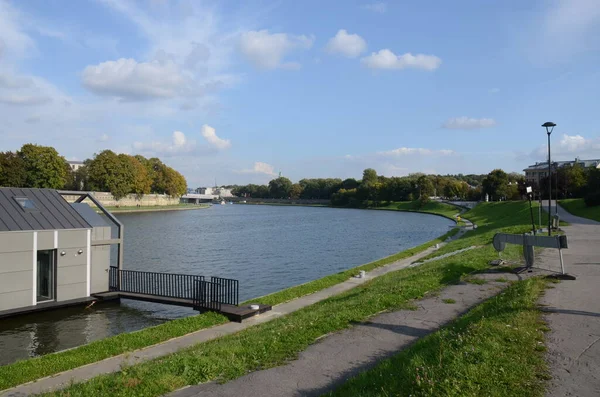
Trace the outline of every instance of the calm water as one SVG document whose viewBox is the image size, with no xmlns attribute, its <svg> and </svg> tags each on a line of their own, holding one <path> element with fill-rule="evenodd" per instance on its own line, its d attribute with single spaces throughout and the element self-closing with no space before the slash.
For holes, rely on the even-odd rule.
<svg viewBox="0 0 600 397">
<path fill-rule="evenodd" d="M 240 280 L 240 299 L 244 300 L 274 292 L 372 261 L 433 239 L 447 231 L 452 222 L 442 217 L 412 213 L 323 208 L 240 205 L 216 205 L 206 210 L 126 214 L 117 215 L 125 226 L 124 269 L 193 274 L 234 278 Z M 172 319 L 195 314 L 191 309 L 141 302 L 122 300 L 121 304 L 101 304 L 88 309 L 79 307 L 9 319 L 0 320 L 0 365 L 24 358 L 66 349 L 108 336 L 140 329 Z"/>
</svg>

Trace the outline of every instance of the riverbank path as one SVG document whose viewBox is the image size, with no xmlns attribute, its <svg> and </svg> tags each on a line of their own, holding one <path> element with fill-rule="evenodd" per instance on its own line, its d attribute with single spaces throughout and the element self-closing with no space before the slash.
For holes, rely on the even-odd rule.
<svg viewBox="0 0 600 397">
<path fill-rule="evenodd" d="M 547 338 L 548 355 L 552 379 L 547 396 L 600 396 L 600 223 L 572 215 L 559 206 L 558 211 L 561 220 L 568 222 L 570 226 L 561 227 L 567 236 L 569 248 L 563 251 L 566 272 L 577 277 L 575 281 L 563 281 L 547 291 L 541 301 L 547 314 L 546 319 L 551 330 Z M 546 249 L 540 256 L 540 267 L 546 267 L 558 271 L 556 250 Z"/>
<path fill-rule="evenodd" d="M 437 247 L 430 247 L 424 251 L 412 256 L 370 271 L 364 278 L 351 278 L 344 282 L 322 290 L 273 307 L 272 311 L 250 318 L 241 323 L 229 323 L 201 330 L 154 345 L 131 352 L 112 357 L 67 371 L 8 389 L 0 392 L 0 397 L 20 397 L 64 388 L 72 383 L 80 383 L 101 375 L 120 371 L 123 367 L 130 366 L 177 352 L 182 349 L 227 335 L 236 333 L 252 326 L 270 321 L 349 290 L 368 281 L 385 274 L 413 266 L 415 262 L 436 251 Z M 473 227 L 471 223 L 463 219 L 467 225 L 460 230 L 452 239 L 458 238 Z M 438 248 L 442 247 L 446 243 L 441 243 Z"/>
</svg>

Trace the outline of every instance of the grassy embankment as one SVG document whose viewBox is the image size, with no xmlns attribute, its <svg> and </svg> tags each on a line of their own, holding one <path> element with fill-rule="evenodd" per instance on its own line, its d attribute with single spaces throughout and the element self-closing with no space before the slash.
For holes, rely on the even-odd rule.
<svg viewBox="0 0 600 397">
<path fill-rule="evenodd" d="M 474 208 L 463 214 L 464 218 L 469 220 L 477 225 L 477 229 L 467 232 L 462 238 L 455 240 L 424 258 L 428 259 L 454 251 L 472 246 L 480 246 L 492 243 L 493 235 L 498 232 L 520 234 L 531 231 L 532 228 L 528 201 L 506 201 L 504 202 L 497 202 L 481 203 Z M 534 211 L 534 218 L 537 226 L 538 219 L 537 214 L 537 203 L 533 203 Z M 547 214 L 542 211 L 542 224 L 547 224 Z"/>
<path fill-rule="evenodd" d="M 173 320 L 160 325 L 129 333 L 122 334 L 96 341 L 70 350 L 46 355 L 21 361 L 0 367 L 0 390 L 8 388 L 43 377 L 48 376 L 107 358 L 155 344 L 202 329 L 228 322 L 224 316 L 213 313 L 206 313 L 200 315 Z M 251 301 L 267 304 L 276 305 L 312 293 L 345 281 L 362 270 L 368 271 L 408 257 L 423 251 L 457 233 L 459 229 L 453 229 L 443 236 L 417 247 L 412 248 L 373 262 L 300 285 L 295 286 Z"/>
<path fill-rule="evenodd" d="M 165 394 L 182 386 L 214 380 L 226 381 L 244 375 L 249 371 L 273 367 L 294 358 L 309 345 L 325 335 L 351 326 L 383 311 L 414 307 L 413 301 L 458 281 L 466 274 L 488 268 L 488 261 L 498 256 L 490 245 L 418 266 L 390 273 L 372 280 L 351 290 L 285 316 L 225 337 L 191 347 L 169 356 L 130 367 L 118 373 L 98 377 L 86 383 L 72 385 L 66 389 L 49 395 L 99 395 L 126 396 L 133 395 L 156 396 Z M 473 213 L 483 219 L 486 211 L 492 214 L 509 212 L 514 215 L 499 221 L 500 227 L 526 228 L 529 218 L 525 202 L 486 204 L 483 211 Z M 508 384 L 515 378 L 509 366 L 504 372 L 488 374 Z M 519 247 L 512 246 L 505 252 L 505 257 L 516 258 L 520 256 Z M 471 219 L 470 213 L 466 213 L 465 218 Z M 495 223 L 490 218 L 490 226 Z"/>
<path fill-rule="evenodd" d="M 583 199 L 566 199 L 564 200 L 559 200 L 559 204 L 566 210 L 570 213 L 577 216 L 593 220 L 600 222 L 600 206 L 587 207 Z"/>
<path fill-rule="evenodd" d="M 384 210 L 393 210 L 409 212 L 415 212 L 434 213 L 450 219 L 455 220 L 454 216 L 462 211 L 458 206 L 432 201 L 422 205 L 417 201 L 412 201 L 410 202 L 389 202 L 384 206 L 374 207 L 371 209 Z"/>
<path fill-rule="evenodd" d="M 544 381 L 549 376 L 544 356 L 543 333 L 548 330 L 542 319 L 536 303 L 547 283 L 541 279 L 530 279 L 518 282 L 499 295 L 478 306 L 446 327 L 418 341 L 409 348 L 351 379 L 327 396 L 390 396 L 395 395 L 418 396 L 544 396 Z"/>
</svg>

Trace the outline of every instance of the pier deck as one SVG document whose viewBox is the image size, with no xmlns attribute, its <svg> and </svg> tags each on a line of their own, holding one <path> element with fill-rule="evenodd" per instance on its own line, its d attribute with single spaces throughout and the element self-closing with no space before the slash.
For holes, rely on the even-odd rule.
<svg viewBox="0 0 600 397">
<path fill-rule="evenodd" d="M 127 299 L 180 306 L 187 307 L 194 307 L 194 301 L 190 299 L 177 298 L 146 294 L 118 291 L 110 291 L 108 292 L 98 293 L 91 295 L 95 298 L 105 301 L 123 299 Z M 221 304 L 220 308 L 217 312 L 226 316 L 232 321 L 240 322 L 245 319 L 263 313 L 272 309 L 271 305 L 259 305 L 259 310 L 251 309 L 249 304 L 240 306 L 225 304 Z"/>
</svg>

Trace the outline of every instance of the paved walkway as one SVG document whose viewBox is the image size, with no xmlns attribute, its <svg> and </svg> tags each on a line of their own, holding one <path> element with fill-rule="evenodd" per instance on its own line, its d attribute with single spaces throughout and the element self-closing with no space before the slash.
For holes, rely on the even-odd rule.
<svg viewBox="0 0 600 397">
<path fill-rule="evenodd" d="M 563 251 L 566 272 L 578 277 L 576 281 L 563 281 L 547 291 L 541 302 L 549 313 L 546 318 L 551 330 L 548 336 L 548 358 L 553 379 L 548 392 L 548 396 L 600 396 L 600 223 L 571 215 L 559 207 L 559 216 L 571 225 L 563 228 L 568 238 L 569 249 Z M 556 250 L 547 249 L 542 253 L 540 263 L 545 267 L 559 272 L 560 268 Z"/>
<path fill-rule="evenodd" d="M 120 371 L 123 366 L 129 366 L 170 354 L 187 347 L 241 331 L 252 326 L 280 317 L 356 287 L 376 277 L 405 268 L 410 267 L 412 263 L 434 252 L 436 248 L 432 247 L 418 254 L 368 272 L 365 278 L 353 278 L 341 283 L 309 295 L 273 307 L 273 310 L 246 320 L 242 323 L 228 323 L 210 328 L 201 330 L 132 352 L 129 352 L 67 371 L 10 389 L 0 391 L 0 397 L 18 397 L 64 388 L 72 382 L 82 382 L 97 376 Z M 471 228 L 466 226 L 453 238 L 458 238 Z"/>
<path fill-rule="evenodd" d="M 418 339 L 433 332 L 485 300 L 497 294 L 509 284 L 492 281 L 499 277 L 498 273 L 491 272 L 476 276 L 489 280 L 485 285 L 463 283 L 446 287 L 437 297 L 431 297 L 415 302 L 418 306 L 418 310 L 404 310 L 378 315 L 365 322 L 343 331 L 331 335 L 310 346 L 295 360 L 286 365 L 254 372 L 224 384 L 212 382 L 184 388 L 169 395 L 169 397 L 225 397 L 229 396 L 266 397 L 319 396 L 339 386 L 351 377 L 372 367 L 382 360 L 396 354 L 409 346 Z M 502 273 L 502 277 L 512 281 L 539 274 L 539 271 L 520 275 Z M 443 299 L 455 299 L 455 303 L 444 303 Z"/>
</svg>

